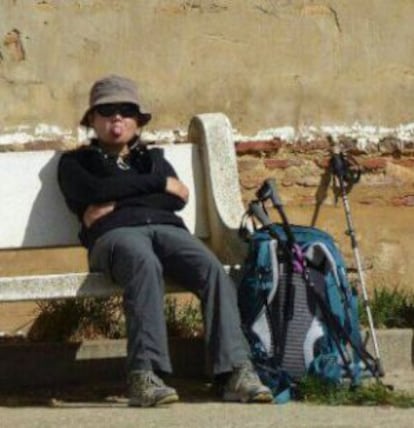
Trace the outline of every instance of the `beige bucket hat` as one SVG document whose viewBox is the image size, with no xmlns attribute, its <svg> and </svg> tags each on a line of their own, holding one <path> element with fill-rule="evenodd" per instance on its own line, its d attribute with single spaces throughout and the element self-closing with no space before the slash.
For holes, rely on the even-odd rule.
<svg viewBox="0 0 414 428">
<path fill-rule="evenodd" d="M 89 96 L 89 108 L 84 114 L 80 122 L 81 125 L 85 126 L 89 126 L 89 115 L 95 106 L 112 103 L 130 103 L 135 104 L 138 108 L 138 114 L 140 125 L 143 126 L 147 124 L 151 119 L 152 115 L 145 110 L 139 101 L 138 90 L 135 82 L 130 79 L 116 75 L 110 75 L 108 76 L 96 81 L 91 88 Z"/>
</svg>

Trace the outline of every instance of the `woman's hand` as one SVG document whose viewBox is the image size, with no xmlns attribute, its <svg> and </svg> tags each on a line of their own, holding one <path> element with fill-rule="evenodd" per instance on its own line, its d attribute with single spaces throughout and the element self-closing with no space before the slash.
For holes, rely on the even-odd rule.
<svg viewBox="0 0 414 428">
<path fill-rule="evenodd" d="M 113 201 L 108 202 L 100 204 L 93 204 L 88 206 L 83 215 L 83 222 L 87 228 L 91 227 L 95 221 L 108 214 L 114 211 L 116 203 Z"/>
<path fill-rule="evenodd" d="M 166 187 L 166 192 L 172 194 L 181 198 L 184 202 L 188 202 L 189 195 L 189 191 L 186 185 L 179 180 L 173 177 L 169 177 L 167 178 Z"/>
</svg>

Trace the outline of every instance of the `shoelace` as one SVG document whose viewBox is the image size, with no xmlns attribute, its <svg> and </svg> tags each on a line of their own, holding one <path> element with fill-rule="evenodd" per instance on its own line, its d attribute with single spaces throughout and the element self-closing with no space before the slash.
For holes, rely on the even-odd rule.
<svg viewBox="0 0 414 428">
<path fill-rule="evenodd" d="M 256 373 L 250 367 L 246 366 L 245 367 L 241 367 L 239 368 L 240 372 L 240 379 L 244 379 L 249 383 L 255 383 L 258 381 L 258 377 Z"/>
<path fill-rule="evenodd" d="M 141 375 L 140 379 L 134 382 L 132 382 L 130 387 L 132 391 L 136 391 L 137 394 L 140 391 L 145 390 L 147 386 L 163 387 L 164 385 L 163 381 L 156 375 L 152 372 L 148 372 L 146 373 Z"/>
<path fill-rule="evenodd" d="M 164 384 L 162 380 L 154 373 L 152 372 L 150 372 L 146 374 L 143 380 L 143 383 L 148 385 L 163 386 L 164 386 Z"/>
</svg>

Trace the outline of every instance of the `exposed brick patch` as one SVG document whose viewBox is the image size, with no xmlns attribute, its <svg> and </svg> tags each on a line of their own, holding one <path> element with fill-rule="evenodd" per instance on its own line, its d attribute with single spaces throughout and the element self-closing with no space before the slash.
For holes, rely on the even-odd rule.
<svg viewBox="0 0 414 428">
<path fill-rule="evenodd" d="M 362 174 L 360 183 L 366 186 L 372 187 L 387 186 L 395 187 L 399 185 L 400 181 L 399 179 L 383 173 L 375 174 L 366 173 Z"/>
<path fill-rule="evenodd" d="M 265 167 L 269 169 L 285 169 L 292 166 L 299 166 L 303 165 L 303 160 L 299 159 L 278 159 L 273 158 L 269 159 L 265 159 L 264 162 Z"/>
<path fill-rule="evenodd" d="M 278 151 L 282 145 L 282 142 L 279 138 L 274 140 L 262 141 L 254 141 L 236 142 L 235 145 L 236 152 L 238 155 L 249 154 L 258 154 L 262 152 L 266 153 Z"/>
<path fill-rule="evenodd" d="M 247 176 L 243 177 L 240 177 L 240 184 L 243 189 L 247 190 L 251 190 L 259 188 L 263 181 L 263 177 L 258 177 Z"/>
<path fill-rule="evenodd" d="M 406 195 L 399 197 L 393 198 L 392 201 L 392 205 L 397 206 L 405 206 L 409 207 L 414 206 L 414 195 L 413 195 L 409 194 L 411 195 Z"/>
<path fill-rule="evenodd" d="M 330 165 L 330 157 L 325 157 L 323 158 L 319 158 L 314 160 L 314 163 L 320 168 L 324 170 L 328 168 Z"/>
<path fill-rule="evenodd" d="M 295 185 L 296 183 L 294 178 L 293 178 L 287 177 L 289 178 L 283 178 L 281 182 L 282 186 L 286 187 L 290 187 Z"/>
<path fill-rule="evenodd" d="M 357 147 L 353 147 L 348 150 L 343 150 L 349 155 L 354 156 L 358 156 L 366 154 L 378 153 L 377 147 L 373 148 L 374 144 L 371 144 L 371 146 L 369 146 L 363 149 Z"/>
<path fill-rule="evenodd" d="M 305 176 L 296 180 L 296 184 L 305 187 L 318 187 L 320 183 L 320 178 L 315 176 Z"/>
<path fill-rule="evenodd" d="M 261 161 L 256 159 L 238 159 L 238 165 L 239 171 L 250 171 L 257 167 L 258 163 L 261 163 Z"/>
<path fill-rule="evenodd" d="M 292 152 L 303 153 L 308 153 L 318 151 L 325 151 L 330 149 L 331 147 L 331 143 L 327 140 L 329 139 L 315 139 L 317 140 L 307 141 L 302 141 L 300 140 L 292 144 L 291 147 Z"/>
<path fill-rule="evenodd" d="M 385 169 L 387 163 L 387 159 L 383 158 L 366 158 L 368 159 L 363 159 L 359 162 L 365 171 L 374 171 L 381 170 Z"/>
<path fill-rule="evenodd" d="M 413 168 L 414 166 L 414 158 L 405 158 L 401 159 L 395 159 L 392 161 L 393 163 L 403 167 Z"/>
</svg>

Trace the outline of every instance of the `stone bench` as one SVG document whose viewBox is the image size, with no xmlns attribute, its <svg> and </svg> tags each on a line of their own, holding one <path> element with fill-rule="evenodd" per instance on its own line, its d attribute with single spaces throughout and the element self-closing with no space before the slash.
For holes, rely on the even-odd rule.
<svg viewBox="0 0 414 428">
<path fill-rule="evenodd" d="M 190 201 L 181 214 L 190 231 L 205 242 L 217 255 L 230 274 L 235 266 L 241 262 L 243 250 L 241 242 L 236 235 L 243 209 L 231 125 L 227 117 L 220 113 L 196 115 L 189 123 L 188 143 L 163 145 L 167 159 L 172 163 L 181 179 L 190 188 Z M 2 230 L 0 236 L 0 250 L 17 250 L 78 246 L 78 225 L 75 216 L 67 209 L 57 183 L 57 166 L 61 152 L 48 150 L 0 153 L 0 222 Z M 0 302 L 6 302 L 85 297 L 105 297 L 120 293 L 120 288 L 107 280 L 101 274 L 85 272 L 66 272 L 66 273 L 23 276 L 0 277 Z"/>
</svg>

